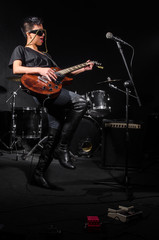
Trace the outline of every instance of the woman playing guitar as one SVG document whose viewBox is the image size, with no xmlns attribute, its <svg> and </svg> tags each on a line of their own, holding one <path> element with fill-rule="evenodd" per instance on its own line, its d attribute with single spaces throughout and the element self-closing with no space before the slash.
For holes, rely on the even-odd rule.
<svg viewBox="0 0 159 240">
<path fill-rule="evenodd" d="M 48 135 L 48 139 L 43 148 L 39 157 L 39 160 L 34 172 L 32 179 L 32 184 L 34 184 L 44 188 L 54 189 L 56 187 L 50 183 L 45 179 L 44 174 L 52 161 L 53 157 L 57 158 L 62 166 L 71 169 L 76 169 L 72 161 L 69 151 L 69 145 L 73 134 L 78 125 L 78 124 L 85 113 L 87 108 L 87 104 L 85 99 L 81 96 L 71 91 L 61 88 L 57 95 L 52 98 L 45 99 L 45 106 L 47 110 L 49 125 Z M 58 81 L 58 77 L 56 73 L 53 69 L 54 67 L 58 67 L 49 54 L 40 51 L 39 47 L 43 45 L 44 41 L 46 44 L 46 31 L 43 27 L 43 23 L 41 19 L 37 17 L 29 17 L 24 20 L 22 27 L 22 30 L 27 41 L 25 46 L 20 45 L 15 48 L 11 56 L 10 60 L 9 65 L 13 70 L 13 74 L 22 74 L 37 75 L 41 76 L 50 83 Z M 92 70 L 94 63 L 87 61 L 87 64 L 79 69 L 73 71 L 69 73 L 69 77 L 73 76 L 88 70 Z M 43 104 L 44 98 L 37 94 L 36 99 L 42 106 Z"/>
</svg>

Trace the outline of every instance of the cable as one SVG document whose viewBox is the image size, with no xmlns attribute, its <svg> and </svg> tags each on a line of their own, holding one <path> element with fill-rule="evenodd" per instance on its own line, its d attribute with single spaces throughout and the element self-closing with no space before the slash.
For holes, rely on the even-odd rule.
<svg viewBox="0 0 159 240">
<path fill-rule="evenodd" d="M 45 33 L 45 51 L 43 51 L 43 53 L 47 53 L 48 51 L 46 40 L 47 40 L 47 34 L 46 29 L 43 29 L 43 30 Z M 35 35 L 27 45 L 26 43 L 26 46 L 30 45 L 37 35 L 38 33 L 41 29 L 38 29 L 36 33 L 35 34 Z"/>
</svg>

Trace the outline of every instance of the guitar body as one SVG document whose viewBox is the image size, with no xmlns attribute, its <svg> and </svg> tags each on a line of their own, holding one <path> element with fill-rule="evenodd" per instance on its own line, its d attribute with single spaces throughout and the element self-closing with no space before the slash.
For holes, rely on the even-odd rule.
<svg viewBox="0 0 159 240">
<path fill-rule="evenodd" d="M 87 61 L 87 62 L 77 65 L 61 70 L 60 68 L 56 67 L 52 67 L 52 68 L 57 76 L 58 77 L 57 80 L 53 80 L 52 78 L 52 82 L 47 79 L 47 77 L 43 76 L 34 75 L 30 74 L 24 74 L 21 79 L 21 84 L 24 89 L 27 90 L 27 94 L 28 93 L 35 96 L 39 96 L 45 98 L 53 98 L 57 96 L 60 92 L 62 88 L 63 85 L 67 85 L 71 83 L 73 79 L 74 78 L 67 77 L 67 73 L 68 74 L 74 71 L 82 68 L 89 65 L 90 63 L 91 62 L 98 66 L 99 66 L 102 64 L 95 61 Z"/>
<path fill-rule="evenodd" d="M 57 96 L 60 92 L 62 88 L 63 85 L 67 85 L 71 83 L 73 79 L 63 75 L 63 76 L 58 77 L 56 81 L 54 80 L 53 79 L 51 83 L 47 78 L 47 77 L 37 75 L 29 74 L 24 74 L 21 79 L 21 82 L 23 89 L 26 89 L 28 93 L 35 96 L 39 96 L 44 98 L 48 97 L 53 98 Z M 60 71 L 60 68 L 56 67 L 51 68 L 57 73 L 57 77 L 58 75 L 58 71 Z"/>
</svg>

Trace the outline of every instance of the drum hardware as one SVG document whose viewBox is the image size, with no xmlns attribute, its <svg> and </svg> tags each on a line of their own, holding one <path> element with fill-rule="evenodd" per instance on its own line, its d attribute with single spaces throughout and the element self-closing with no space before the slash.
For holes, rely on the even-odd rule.
<svg viewBox="0 0 159 240">
<path fill-rule="evenodd" d="M 121 79 L 112 79 L 109 77 L 107 77 L 107 80 L 99 82 L 96 84 L 108 83 L 112 82 L 121 81 Z"/>
<path fill-rule="evenodd" d="M 20 139 L 16 137 L 16 122 L 15 118 L 16 118 L 15 114 L 16 98 L 18 92 L 21 88 L 21 86 L 19 86 L 16 90 L 12 92 L 11 96 L 6 100 L 6 103 L 10 101 L 11 100 L 12 100 L 11 103 L 11 125 L 10 134 L 11 132 L 10 137 L 9 146 L 0 139 L 0 141 L 4 146 L 7 149 L 11 151 L 15 148 L 16 152 L 16 160 L 18 160 L 17 145 L 17 144 L 20 140 Z"/>
<path fill-rule="evenodd" d="M 42 145 L 46 140 L 47 142 L 48 136 L 43 137 L 42 140 L 41 138 L 39 142 L 38 140 L 38 142 L 27 154 L 25 153 L 24 152 L 21 157 L 23 160 L 27 160 L 25 159 L 27 158 L 32 154 L 33 154 L 34 151 L 39 147 L 43 149 L 43 145 Z"/>
<path fill-rule="evenodd" d="M 21 88 L 21 84 L 11 95 L 7 100 L 6 103 L 12 100 L 11 105 L 11 123 L 10 132 L 9 130 L 10 135 L 9 144 L 7 144 L 1 139 L 0 138 L 0 143 L 8 150 L 12 151 L 14 148 L 16 151 L 16 159 L 18 159 L 17 147 L 19 150 L 19 142 L 20 144 L 22 139 L 36 139 L 41 138 L 42 130 L 42 109 L 40 108 L 20 107 L 16 107 L 16 97 L 18 92 Z M 21 75 L 16 75 L 6 78 L 8 79 L 16 82 L 20 82 L 21 76 Z M 1 87 L 0 90 L 1 92 Z"/>
<path fill-rule="evenodd" d="M 34 145 L 34 146 L 27 154 L 24 152 L 21 157 L 23 160 L 27 160 L 25 159 L 27 158 L 31 155 L 32 155 L 34 151 L 38 148 L 44 149 L 43 148 L 44 146 L 43 145 L 47 140 L 48 139 L 48 135 L 46 137 L 45 135 L 42 139 L 41 138 L 39 142 L 38 140 L 38 143 Z M 76 160 L 76 156 L 70 151 L 71 159 L 75 161 Z"/>
<path fill-rule="evenodd" d="M 126 94 L 126 91 L 123 90 L 114 85 L 109 83 L 109 87 L 113 89 L 118 90 L 118 91 L 123 93 Z M 133 97 L 134 98 L 138 98 L 134 95 L 132 95 L 130 89 L 129 90 L 129 96 Z"/>
<path fill-rule="evenodd" d="M 6 88 L 5 88 L 2 86 L 0 86 L 0 94 L 3 94 L 7 92 Z M 3 154 L 0 150 L 0 156 L 4 155 Z M 1 138 L 0 141 L 1 142 L 2 142 Z"/>
</svg>

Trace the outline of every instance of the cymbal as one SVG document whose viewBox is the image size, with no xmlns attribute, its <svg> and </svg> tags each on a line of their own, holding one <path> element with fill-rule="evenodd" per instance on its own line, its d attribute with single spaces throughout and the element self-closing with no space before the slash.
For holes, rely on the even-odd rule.
<svg viewBox="0 0 159 240">
<path fill-rule="evenodd" d="M 0 86 L 0 93 L 6 93 L 7 92 L 6 88 L 5 88 L 2 86 Z"/>
<path fill-rule="evenodd" d="M 106 82 L 112 82 L 121 81 L 121 79 L 112 79 L 110 80 L 106 80 Z"/>
<path fill-rule="evenodd" d="M 21 76 L 20 75 L 17 75 L 13 76 L 7 77 L 8 80 L 11 80 L 16 82 L 20 82 L 21 78 Z"/>
<path fill-rule="evenodd" d="M 100 82 L 99 82 L 96 84 L 108 83 L 119 81 L 121 81 L 121 79 L 112 79 L 109 77 L 108 76 L 107 80 Z"/>
</svg>

